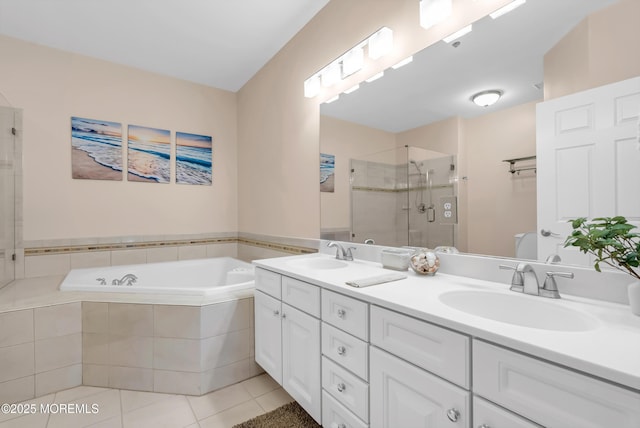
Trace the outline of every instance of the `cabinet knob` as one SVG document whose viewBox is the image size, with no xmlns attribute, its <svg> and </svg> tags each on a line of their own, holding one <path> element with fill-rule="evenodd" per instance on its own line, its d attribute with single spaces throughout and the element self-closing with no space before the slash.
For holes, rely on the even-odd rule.
<svg viewBox="0 0 640 428">
<path fill-rule="evenodd" d="M 460 412 L 456 409 L 454 408 L 452 408 L 448 410 L 446 414 L 449 420 L 453 422 L 457 422 L 460 416 Z"/>
<path fill-rule="evenodd" d="M 343 346 L 339 346 L 337 349 L 337 353 L 342 356 L 346 354 L 346 348 Z"/>
<path fill-rule="evenodd" d="M 286 313 L 282 313 L 282 317 L 281 315 L 282 319 L 286 319 Z"/>
<path fill-rule="evenodd" d="M 338 317 L 343 319 L 345 317 L 346 313 L 347 312 L 343 309 L 339 309 L 337 312 L 337 315 Z"/>
<path fill-rule="evenodd" d="M 346 385 L 344 383 L 341 383 L 337 384 L 337 389 L 339 392 L 343 392 L 346 388 Z"/>
<path fill-rule="evenodd" d="M 274 316 L 278 316 L 280 314 L 279 310 L 275 310 L 274 312 Z"/>
</svg>

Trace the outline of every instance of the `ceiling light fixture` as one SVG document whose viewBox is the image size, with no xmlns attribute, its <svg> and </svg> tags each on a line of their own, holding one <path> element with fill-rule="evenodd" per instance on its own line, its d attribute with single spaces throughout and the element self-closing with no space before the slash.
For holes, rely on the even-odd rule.
<svg viewBox="0 0 640 428">
<path fill-rule="evenodd" d="M 446 20 L 452 13 L 452 0 L 420 0 L 420 24 L 423 28 L 428 29 Z"/>
<path fill-rule="evenodd" d="M 488 15 L 493 19 L 497 19 L 497 18 L 506 14 L 521 6 L 526 3 L 526 0 L 514 0 L 514 1 Z"/>
<path fill-rule="evenodd" d="M 391 52 L 393 45 L 393 31 L 387 27 L 383 27 L 362 41 L 309 78 L 304 81 L 304 96 L 308 98 L 313 98 L 321 93 L 321 86 L 328 87 L 333 85 L 361 70 L 364 66 L 364 47 L 368 45 L 368 56 L 372 59 L 377 59 Z M 375 78 L 381 77 L 384 73 L 379 73 Z"/>
<path fill-rule="evenodd" d="M 471 101 L 477 105 L 483 107 L 487 107 L 492 105 L 496 103 L 503 94 L 503 91 L 499 90 L 486 90 L 488 91 L 483 91 L 475 94 L 471 97 Z"/>
<path fill-rule="evenodd" d="M 456 40 L 469 33 L 472 31 L 472 25 L 469 25 L 453 33 L 448 36 L 443 38 L 442 40 L 447 43 L 451 43 L 452 41 Z"/>
</svg>

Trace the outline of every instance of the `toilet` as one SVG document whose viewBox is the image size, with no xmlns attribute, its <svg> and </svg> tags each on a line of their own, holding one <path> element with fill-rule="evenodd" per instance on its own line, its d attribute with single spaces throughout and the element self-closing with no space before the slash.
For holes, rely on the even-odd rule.
<svg viewBox="0 0 640 428">
<path fill-rule="evenodd" d="M 536 232 L 527 232 L 525 233 L 521 233 L 514 235 L 515 241 L 515 257 L 519 259 L 537 260 L 537 236 Z"/>
</svg>

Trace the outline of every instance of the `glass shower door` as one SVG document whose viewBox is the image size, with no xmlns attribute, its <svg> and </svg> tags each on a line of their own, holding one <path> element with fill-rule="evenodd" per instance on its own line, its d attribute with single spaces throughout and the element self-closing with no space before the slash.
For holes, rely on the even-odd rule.
<svg viewBox="0 0 640 428">
<path fill-rule="evenodd" d="M 0 106 L 0 230 L 0 287 L 14 280 L 15 276 L 14 262 L 15 246 L 15 150 L 16 109 Z"/>
</svg>

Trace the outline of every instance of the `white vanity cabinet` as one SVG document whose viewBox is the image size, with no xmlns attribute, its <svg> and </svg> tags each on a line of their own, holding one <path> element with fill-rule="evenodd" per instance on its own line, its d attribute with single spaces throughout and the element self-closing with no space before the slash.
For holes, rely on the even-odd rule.
<svg viewBox="0 0 640 428">
<path fill-rule="evenodd" d="M 322 293 L 322 355 L 323 419 L 324 426 L 336 428 L 360 428 L 367 427 L 369 422 L 369 364 L 368 357 L 369 305 L 365 302 L 324 289 Z"/>
<path fill-rule="evenodd" d="M 256 290 L 254 296 L 255 330 L 255 358 L 257 363 L 268 373 L 317 421 L 321 422 L 321 379 L 320 375 L 321 365 L 320 332 L 320 289 L 316 286 L 257 267 L 255 280 Z"/>
<path fill-rule="evenodd" d="M 559 428 L 640 428 L 640 394 L 576 372 L 478 340 L 474 340 L 473 371 L 474 393 L 494 402 L 546 427 Z"/>
<path fill-rule="evenodd" d="M 371 428 L 384 428 L 409 427 L 424 428 L 471 427 L 471 393 L 464 388 L 469 388 L 469 337 L 377 306 L 371 306 L 370 382 L 371 406 Z"/>
</svg>

